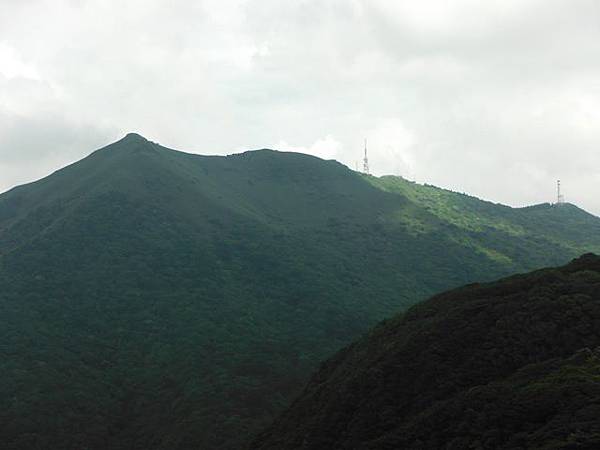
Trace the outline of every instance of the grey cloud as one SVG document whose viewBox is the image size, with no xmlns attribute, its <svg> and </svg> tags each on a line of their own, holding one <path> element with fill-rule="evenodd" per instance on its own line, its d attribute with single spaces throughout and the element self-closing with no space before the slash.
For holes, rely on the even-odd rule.
<svg viewBox="0 0 600 450">
<path fill-rule="evenodd" d="M 0 3 L 0 45 L 11 46 L 26 65 L 39 74 L 39 79 L 0 79 L 0 111 L 5 119 L 0 126 L 0 176 L 6 189 L 7 167 L 21 167 L 17 179 L 31 179 L 48 169 L 48 164 L 68 160 L 133 129 L 165 145 L 203 153 L 222 153 L 275 145 L 335 157 L 351 167 L 360 156 L 363 136 L 369 138 L 373 172 L 380 174 L 391 172 L 514 205 L 551 200 L 555 178 L 563 178 L 568 199 L 600 214 L 600 202 L 594 194 L 600 175 L 600 86 L 600 5 L 596 0 L 409 1 L 375 0 L 205 0 L 201 2 L 142 0 L 128 2 L 39 0 L 5 2 Z"/>
<path fill-rule="evenodd" d="M 107 139 L 117 139 L 121 134 L 115 129 L 106 129 L 69 122 L 58 115 L 54 116 L 47 115 L 22 117 L 0 113 L 0 192 L 8 189 L 13 186 L 26 183 L 49 174 L 61 167 L 84 157 L 91 151 L 101 147 L 107 143 Z"/>
</svg>

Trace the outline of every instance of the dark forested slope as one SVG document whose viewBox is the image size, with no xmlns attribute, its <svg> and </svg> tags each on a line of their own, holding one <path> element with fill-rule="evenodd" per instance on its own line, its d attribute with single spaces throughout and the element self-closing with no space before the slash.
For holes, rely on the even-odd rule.
<svg viewBox="0 0 600 450">
<path fill-rule="evenodd" d="M 301 396 L 253 445 L 252 449 L 468 449 L 600 449 L 600 265 L 600 256 L 586 255 L 563 268 L 543 270 L 487 284 L 475 284 L 439 295 L 412 308 L 406 313 L 379 325 L 368 336 L 343 350 L 321 366 Z"/>
<path fill-rule="evenodd" d="M 223 157 L 201 156 L 172 151 L 133 134 L 46 178 L 0 195 L 0 404 L 0 438 L 6 448 L 120 449 L 237 448 L 259 427 L 264 427 L 297 393 L 320 360 L 334 353 L 381 319 L 445 288 L 565 261 L 584 251 L 600 251 L 600 220 L 571 205 L 513 209 L 394 178 L 364 177 L 333 161 L 325 161 L 305 155 L 264 150 Z"/>
</svg>

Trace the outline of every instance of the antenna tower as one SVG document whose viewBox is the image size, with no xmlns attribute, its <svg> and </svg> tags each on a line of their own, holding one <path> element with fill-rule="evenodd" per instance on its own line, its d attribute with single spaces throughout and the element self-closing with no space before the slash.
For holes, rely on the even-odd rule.
<svg viewBox="0 0 600 450">
<path fill-rule="evenodd" d="M 367 141 L 365 138 L 364 143 L 364 152 L 363 167 L 363 171 L 365 174 L 369 174 L 370 173 L 369 169 L 369 165 L 367 153 Z"/>
<path fill-rule="evenodd" d="M 564 196 L 561 192 L 561 181 L 559 180 L 557 180 L 557 205 L 561 205 L 564 204 Z"/>
</svg>

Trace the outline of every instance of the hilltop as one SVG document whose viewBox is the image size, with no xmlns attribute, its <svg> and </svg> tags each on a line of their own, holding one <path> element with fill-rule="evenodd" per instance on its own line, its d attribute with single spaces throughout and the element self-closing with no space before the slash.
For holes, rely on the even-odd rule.
<svg viewBox="0 0 600 450">
<path fill-rule="evenodd" d="M 471 285 L 436 296 L 379 325 L 367 336 L 343 350 L 322 365 L 299 398 L 253 445 L 253 449 L 412 449 L 458 449 L 473 448 L 510 449 L 537 448 L 541 449 L 596 448 L 600 445 L 600 383 L 600 256 L 587 255 L 563 267 L 515 276 L 492 283 Z"/>
<path fill-rule="evenodd" d="M 20 186 L 0 195 L 0 314 L 5 335 L 0 345 L 0 437 L 8 448 L 118 449 L 239 448 L 257 430 L 267 425 L 298 393 L 317 364 L 367 331 L 372 325 L 440 291 L 477 280 L 489 280 L 512 273 L 565 262 L 581 253 L 600 250 L 600 220 L 571 205 L 514 209 L 392 177 L 377 178 L 358 174 L 338 163 L 300 154 L 261 150 L 226 156 L 203 156 L 167 149 L 134 133 L 37 182 Z"/>
</svg>

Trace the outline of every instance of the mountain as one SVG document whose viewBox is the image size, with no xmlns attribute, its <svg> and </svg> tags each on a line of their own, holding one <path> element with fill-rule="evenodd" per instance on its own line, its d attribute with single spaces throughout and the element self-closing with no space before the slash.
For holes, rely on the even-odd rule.
<svg viewBox="0 0 600 450">
<path fill-rule="evenodd" d="M 377 178 L 356 173 L 340 164 L 300 154 L 262 150 L 227 156 L 200 156 L 171 150 L 131 133 L 124 138 L 43 179 L 0 195 L 0 402 L 0 438 L 5 448 L 134 449 L 240 448 L 256 430 L 263 428 L 297 395 L 318 363 L 355 339 L 379 321 L 441 290 L 566 261 L 583 252 L 600 251 L 600 220 L 572 205 L 543 205 L 514 209 L 394 177 Z"/>
<path fill-rule="evenodd" d="M 588 254 L 561 268 L 542 270 L 486 284 L 474 284 L 436 296 L 379 325 L 364 338 L 346 348 L 321 366 L 299 398 L 250 448 L 257 449 L 354 449 L 600 449 L 600 270 L 600 257 Z"/>
</svg>

